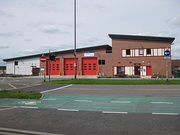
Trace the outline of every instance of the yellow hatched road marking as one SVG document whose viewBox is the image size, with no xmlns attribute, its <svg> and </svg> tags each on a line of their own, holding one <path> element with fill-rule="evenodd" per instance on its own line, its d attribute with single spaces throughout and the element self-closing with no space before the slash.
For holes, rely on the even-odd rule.
<svg viewBox="0 0 180 135">
<path fill-rule="evenodd" d="M 10 83 L 7 84 L 10 85 L 12 88 L 17 89 L 15 86 Z"/>
</svg>

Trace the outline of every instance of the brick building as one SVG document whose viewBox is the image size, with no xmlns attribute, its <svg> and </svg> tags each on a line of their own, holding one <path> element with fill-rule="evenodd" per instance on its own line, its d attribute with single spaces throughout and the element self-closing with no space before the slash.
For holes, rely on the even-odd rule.
<svg viewBox="0 0 180 135">
<path fill-rule="evenodd" d="M 166 49 L 171 50 L 171 45 L 175 38 L 169 37 L 159 37 L 145 36 L 125 35 L 114 35 L 110 34 L 109 36 L 112 40 L 112 59 L 113 57 L 112 64 L 113 68 L 114 66 L 114 70 L 113 74 L 117 74 L 122 73 L 130 75 L 151 76 L 154 74 L 162 75 L 166 75 L 166 60 L 164 60 L 164 52 Z M 171 74 L 171 60 L 169 60 L 168 63 L 168 73 Z"/>
<path fill-rule="evenodd" d="M 172 60 L 172 72 L 174 76 L 180 78 L 180 60 L 175 59 L 177 60 Z"/>
<path fill-rule="evenodd" d="M 167 64 L 164 58 L 164 51 L 167 49 L 171 51 L 171 45 L 175 38 L 171 37 L 162 37 L 148 36 L 126 35 L 119 35 L 109 34 L 109 36 L 112 40 L 112 46 L 108 45 L 102 45 L 76 49 L 76 75 L 105 75 L 109 76 L 120 75 L 127 75 L 150 76 L 154 74 L 162 75 L 166 75 L 166 65 L 168 65 L 168 73 L 170 74 L 172 73 L 171 56 Z M 42 54 L 20 57 L 12 58 L 3 60 L 6 62 L 7 69 L 7 73 L 22 74 L 37 74 L 42 75 L 46 74 L 57 75 L 74 75 L 74 49 L 68 50 L 63 51 L 53 52 L 56 56 L 56 61 L 49 61 L 49 53 L 43 53 L 46 58 L 45 62 L 41 62 L 40 58 Z M 18 65 L 13 64 L 16 61 L 18 61 Z"/>
</svg>

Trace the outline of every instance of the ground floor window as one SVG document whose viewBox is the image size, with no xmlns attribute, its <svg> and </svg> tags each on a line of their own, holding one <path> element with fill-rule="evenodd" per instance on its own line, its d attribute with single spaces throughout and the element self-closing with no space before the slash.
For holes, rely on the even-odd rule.
<svg viewBox="0 0 180 135">
<path fill-rule="evenodd" d="M 117 69 L 117 74 L 120 75 L 124 75 L 125 73 L 125 67 L 123 66 L 118 66 Z"/>
<path fill-rule="evenodd" d="M 132 76 L 130 75 L 145 76 L 152 76 L 152 68 L 149 64 L 148 66 L 120 66 L 114 67 L 114 75 L 125 75 Z"/>
</svg>

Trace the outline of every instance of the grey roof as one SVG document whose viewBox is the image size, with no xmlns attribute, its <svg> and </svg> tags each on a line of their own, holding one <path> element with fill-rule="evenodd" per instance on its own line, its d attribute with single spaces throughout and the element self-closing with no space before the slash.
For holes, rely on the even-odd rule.
<svg viewBox="0 0 180 135">
<path fill-rule="evenodd" d="M 106 45 L 102 45 L 89 47 L 83 48 L 78 48 L 77 47 L 76 52 L 88 51 L 93 50 L 104 49 L 108 49 L 109 50 L 113 48 L 109 45 L 107 43 Z M 47 56 L 50 54 L 48 53 L 43 53 L 39 54 L 32 55 L 17 57 L 4 59 L 2 60 L 6 62 L 7 61 L 17 60 L 31 58 L 39 57 L 43 55 Z M 57 54 L 55 55 L 61 54 L 74 53 L 74 49 L 69 49 L 71 50 L 67 50 L 52 52 L 53 53 Z"/>
<path fill-rule="evenodd" d="M 147 36 L 133 35 L 125 35 L 113 34 L 109 34 L 109 37 L 112 39 L 120 39 L 135 40 L 144 40 L 155 41 L 168 42 L 172 43 L 175 39 L 174 37 L 165 37 L 151 36 Z"/>
</svg>

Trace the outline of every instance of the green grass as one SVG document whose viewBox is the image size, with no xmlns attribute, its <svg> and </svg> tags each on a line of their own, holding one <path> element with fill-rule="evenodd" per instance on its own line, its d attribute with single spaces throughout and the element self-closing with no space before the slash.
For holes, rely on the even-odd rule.
<svg viewBox="0 0 180 135">
<path fill-rule="evenodd" d="M 1 90 L 0 93 L 0 98 L 9 98 L 24 99 L 40 99 L 42 96 L 42 94 L 40 93 L 29 91 L 15 91 L 5 90 Z"/>
<path fill-rule="evenodd" d="M 167 84 L 165 85 L 170 84 L 180 84 L 180 80 L 154 80 L 150 79 L 148 80 L 144 79 L 146 80 L 139 79 L 135 80 L 131 80 L 127 79 L 129 80 L 113 79 L 67 79 L 65 80 L 53 80 L 49 83 L 54 84 L 90 84 L 94 85 L 92 84 L 99 85 L 147 85 L 149 84 L 151 85 L 158 84 L 156 85 L 161 84 L 159 85 Z"/>
</svg>

